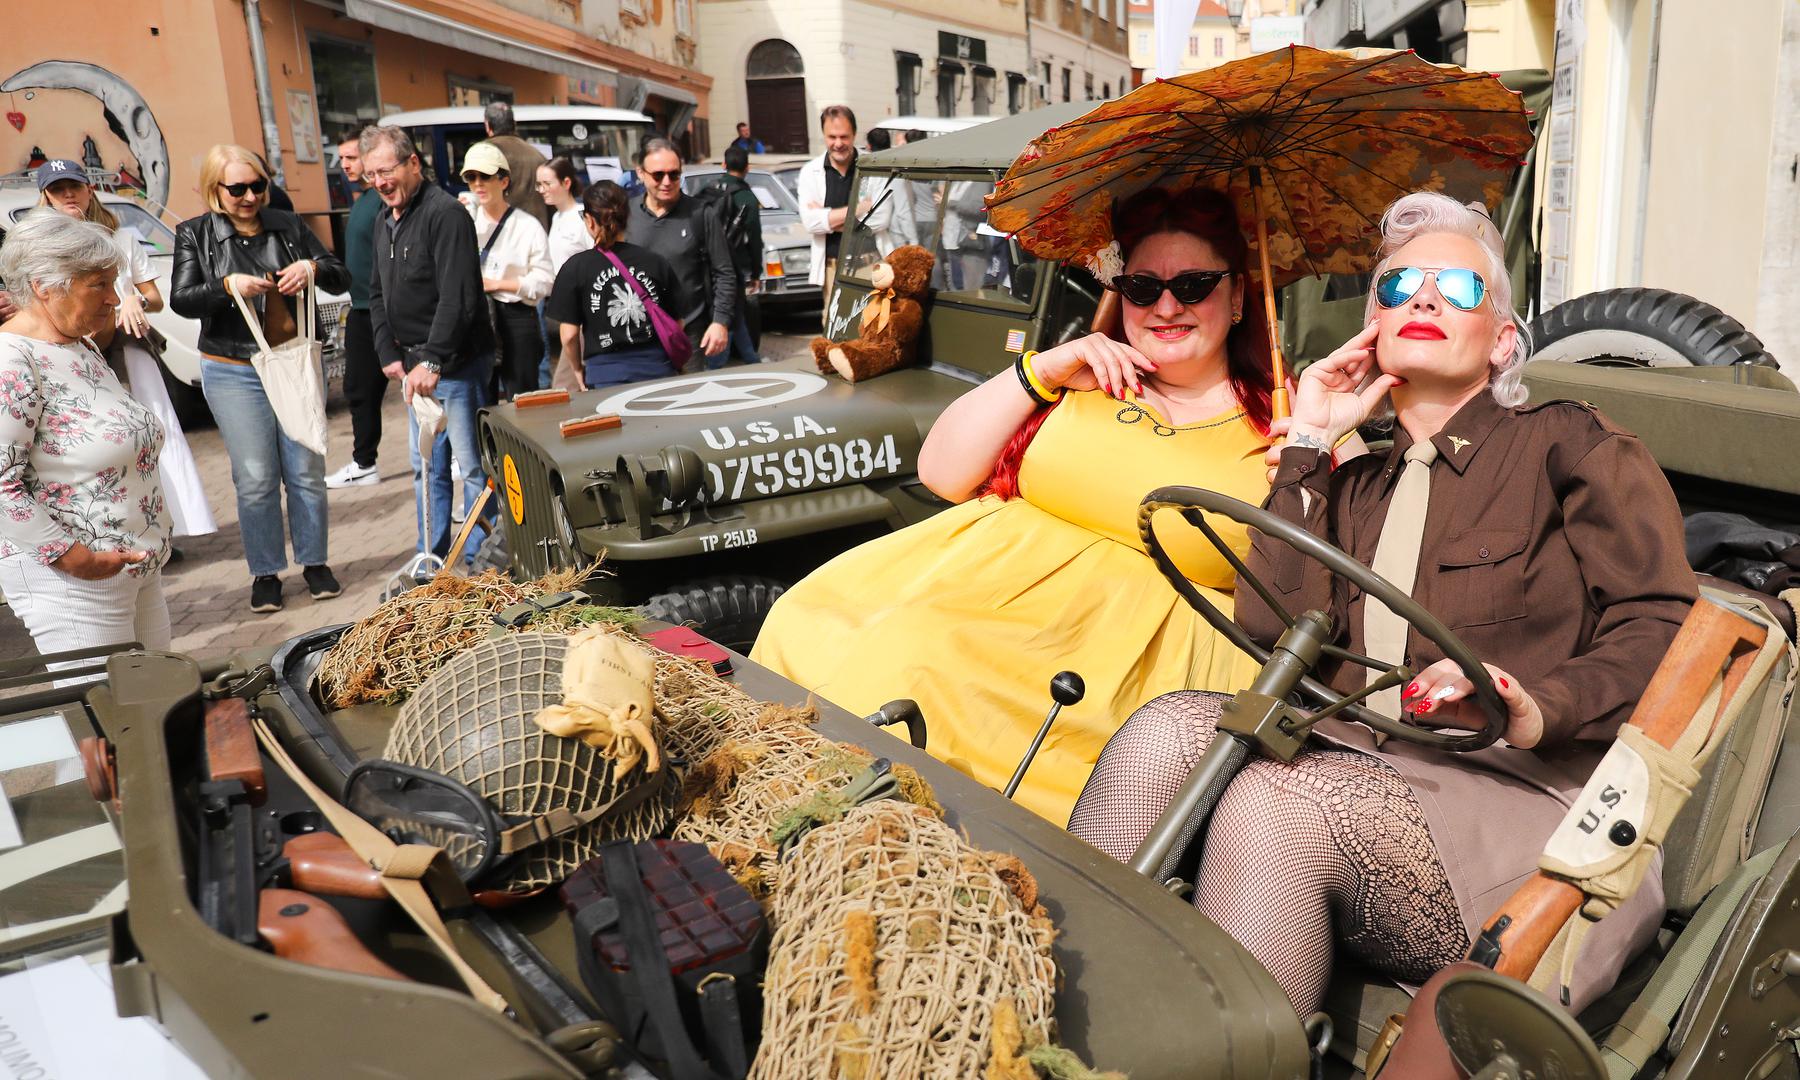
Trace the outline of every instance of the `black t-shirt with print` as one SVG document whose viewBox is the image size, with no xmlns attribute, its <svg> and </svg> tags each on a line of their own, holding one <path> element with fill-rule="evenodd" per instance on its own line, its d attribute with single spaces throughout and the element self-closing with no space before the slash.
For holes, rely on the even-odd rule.
<svg viewBox="0 0 1800 1080">
<path fill-rule="evenodd" d="M 581 324 L 584 336 L 583 357 L 658 344 L 658 339 L 642 299 L 600 250 L 586 250 L 573 255 L 558 272 L 546 308 L 546 316 L 559 322 Z M 651 250 L 621 240 L 611 251 L 625 265 L 650 297 L 667 312 L 675 287 L 675 276 L 668 262 Z"/>
</svg>

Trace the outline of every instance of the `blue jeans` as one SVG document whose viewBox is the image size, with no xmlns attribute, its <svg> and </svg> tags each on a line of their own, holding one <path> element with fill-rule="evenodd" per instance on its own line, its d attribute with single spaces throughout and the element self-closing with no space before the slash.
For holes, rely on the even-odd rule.
<svg viewBox="0 0 1800 1080">
<path fill-rule="evenodd" d="M 674 373 L 660 344 L 630 349 L 618 350 L 587 356 L 584 362 L 584 378 L 589 389 L 634 383 L 670 376 Z"/>
<path fill-rule="evenodd" d="M 719 369 L 735 354 L 746 363 L 761 363 L 762 359 L 758 353 L 750 332 L 747 311 L 750 298 L 740 285 L 728 348 L 715 357 L 706 357 L 706 366 L 710 369 Z"/>
<path fill-rule="evenodd" d="M 478 412 L 485 404 L 492 359 L 485 357 L 453 375 L 440 377 L 434 395 L 446 415 L 446 430 L 434 440 L 429 477 L 423 475 L 416 417 L 409 407 L 409 452 L 415 488 L 415 516 L 419 538 L 416 551 L 427 551 L 441 558 L 447 556 L 451 541 L 452 455 L 461 466 L 464 476 L 464 506 L 473 507 L 487 481 L 478 449 Z M 464 553 L 464 560 L 472 565 L 474 555 L 495 519 L 491 505 L 472 531 Z M 425 484 L 430 483 L 430 513 L 429 530 L 424 517 Z"/>
<path fill-rule="evenodd" d="M 202 390 L 223 438 L 230 458 L 243 546 L 252 577 L 276 575 L 288 566 L 283 533 L 282 486 L 287 490 L 287 529 L 295 561 L 302 566 L 324 565 L 327 561 L 328 510 L 324 458 L 299 444 L 281 431 L 260 378 L 252 366 L 202 359 Z"/>
</svg>

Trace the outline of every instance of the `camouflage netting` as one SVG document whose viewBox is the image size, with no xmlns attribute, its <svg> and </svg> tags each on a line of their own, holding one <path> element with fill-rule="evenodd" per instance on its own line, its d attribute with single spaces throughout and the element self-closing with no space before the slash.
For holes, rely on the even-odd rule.
<svg viewBox="0 0 1800 1080">
<path fill-rule="evenodd" d="M 673 834 L 677 839 L 704 842 L 753 894 L 766 900 L 780 880 L 779 845 L 786 835 L 805 824 L 840 820 L 851 806 L 841 793 L 874 759 L 867 751 L 828 739 L 814 731 L 815 712 L 761 704 L 749 718 L 722 712 L 710 752 L 696 759 L 683 784 L 683 809 Z M 895 766 L 902 798 L 941 811 L 924 781 L 909 767 Z"/>
<path fill-rule="evenodd" d="M 775 930 L 765 982 L 763 1041 L 751 1073 L 753 1080 L 932 1078 L 1012 1077 L 1005 1069 L 1029 1047 L 1050 1043 L 1056 972 L 1050 953 L 1055 930 L 1036 898 L 1036 885 L 1015 860 L 1006 860 L 1006 877 L 996 868 L 997 857 L 973 848 L 931 810 L 885 799 L 852 809 L 841 820 L 811 830 L 786 861 L 771 912 Z M 1006 1021 L 1004 1045 L 996 1046 L 996 1020 Z"/>
<path fill-rule="evenodd" d="M 616 760 L 578 740 L 547 734 L 532 720 L 542 708 L 562 702 L 561 667 L 570 638 L 557 634 L 521 633 L 484 640 L 461 652 L 430 676 L 401 709 L 383 754 L 387 759 L 439 772 L 473 789 L 509 819 L 535 818 L 561 806 L 577 813 L 606 803 L 643 778 L 640 765 L 621 776 Z M 583 862 L 598 855 L 603 843 L 617 838 L 646 839 L 666 831 L 678 792 L 671 782 L 644 803 L 615 818 L 607 818 L 526 850 L 496 886 L 512 892 L 525 892 L 560 881 Z"/>
<path fill-rule="evenodd" d="M 492 616 L 519 602 L 574 589 L 594 568 L 557 572 L 521 585 L 492 570 L 469 578 L 445 571 L 428 583 L 387 601 L 346 630 L 322 658 L 317 677 L 322 698 L 337 709 L 370 702 L 397 704 L 419 687 L 440 665 L 461 650 L 485 638 L 495 624 Z M 642 617 L 633 610 L 589 605 L 566 605 L 534 616 L 522 629 L 568 633 L 600 621 L 630 626 Z"/>
</svg>

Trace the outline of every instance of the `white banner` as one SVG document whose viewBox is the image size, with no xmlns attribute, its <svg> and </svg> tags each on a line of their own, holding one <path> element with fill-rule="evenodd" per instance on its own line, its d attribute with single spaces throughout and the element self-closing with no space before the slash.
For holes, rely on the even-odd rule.
<svg viewBox="0 0 1800 1080">
<path fill-rule="evenodd" d="M 1151 73 L 1154 77 L 1172 78 L 1182 73 L 1182 60 L 1198 12 L 1199 0 L 1157 0 L 1153 10 L 1154 54 L 1155 66 Z"/>
<path fill-rule="evenodd" d="M 1304 43 L 1305 18 L 1301 16 L 1264 15 L 1252 20 L 1249 29 L 1249 46 L 1251 54 L 1259 54 L 1273 51 Z"/>
</svg>

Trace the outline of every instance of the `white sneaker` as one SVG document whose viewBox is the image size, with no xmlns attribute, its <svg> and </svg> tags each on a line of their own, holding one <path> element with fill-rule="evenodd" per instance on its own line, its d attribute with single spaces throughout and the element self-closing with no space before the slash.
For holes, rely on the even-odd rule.
<svg viewBox="0 0 1800 1080">
<path fill-rule="evenodd" d="M 352 460 L 335 472 L 328 475 L 325 482 L 328 488 L 335 489 L 351 486 L 365 486 L 377 484 L 380 478 L 377 468 L 373 466 L 366 467 L 359 465 Z"/>
</svg>

